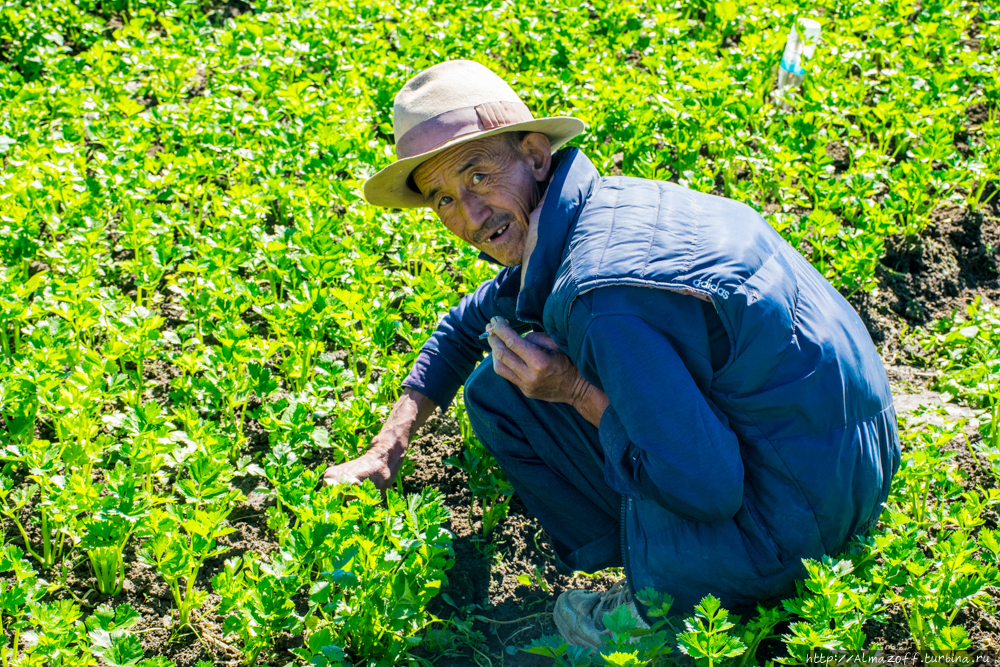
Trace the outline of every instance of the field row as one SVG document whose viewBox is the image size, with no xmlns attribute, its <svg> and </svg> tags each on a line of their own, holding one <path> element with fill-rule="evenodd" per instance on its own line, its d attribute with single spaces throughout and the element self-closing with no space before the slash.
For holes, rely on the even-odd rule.
<svg viewBox="0 0 1000 667">
<path fill-rule="evenodd" d="M 0 13 L 0 495 L 4 540 L 0 564 L 0 663 L 8 665 L 192 665 L 208 656 L 217 664 L 389 665 L 412 661 L 429 628 L 449 634 L 478 662 L 488 658 L 469 638 L 470 614 L 434 619 L 427 606 L 446 585 L 452 545 L 446 501 L 436 490 L 405 494 L 318 487 L 323 464 L 355 457 L 377 431 L 418 351 L 441 315 L 494 272 L 423 211 L 378 210 L 362 202 L 361 182 L 393 159 L 390 113 L 394 93 L 413 73 L 446 58 L 473 58 L 508 79 L 536 115 L 576 114 L 589 125 L 579 144 L 603 172 L 667 179 L 753 205 L 846 295 L 874 291 L 886 241 L 918 245 L 937 208 L 953 204 L 976 220 L 995 212 L 1000 171 L 1000 8 L 972 2 L 817 2 L 809 12 L 824 28 L 803 88 L 777 100 L 771 92 L 784 38 L 799 8 L 778 2 L 646 5 L 630 2 L 499 3 L 266 2 L 240 14 L 240 2 L 206 8 L 190 0 L 91 2 L 4 5 Z M 782 634 L 780 655 L 799 663 L 815 651 L 873 645 L 872 627 L 906 624 L 908 641 L 919 649 L 960 650 L 972 645 L 963 622 L 973 607 L 991 611 L 1000 546 L 993 532 L 999 447 L 996 312 L 984 305 L 915 334 L 949 394 L 985 410 L 978 437 L 958 441 L 974 463 L 956 466 L 954 447 L 964 425 L 909 427 L 903 467 L 880 530 L 851 556 L 810 565 L 811 579 L 798 597 L 731 628 L 711 599 L 671 620 L 633 646 L 623 618 L 614 642 L 621 665 L 664 659 L 668 650 L 719 651 L 711 660 L 756 664 L 757 647 Z M 479 528 L 487 535 L 509 511 L 510 486 L 471 433 L 460 405 L 455 410 L 466 449 L 454 459 L 484 511 Z M 171 605 L 171 644 L 150 640 L 161 620 L 141 611 L 133 577 L 148 571 Z M 238 520 L 255 513 L 262 546 L 229 550 Z M 532 649 L 574 665 L 596 659 L 538 637 Z"/>
</svg>

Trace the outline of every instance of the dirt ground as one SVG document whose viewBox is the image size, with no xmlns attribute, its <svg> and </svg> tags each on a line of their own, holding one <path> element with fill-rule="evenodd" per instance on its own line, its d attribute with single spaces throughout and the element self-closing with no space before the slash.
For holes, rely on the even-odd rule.
<svg viewBox="0 0 1000 667">
<path fill-rule="evenodd" d="M 478 509 L 472 501 L 462 473 L 441 463 L 462 444 L 455 422 L 440 417 L 428 423 L 412 451 L 417 472 L 405 483 L 415 489 L 421 484 L 435 484 L 445 492 L 453 514 L 451 528 L 455 534 L 456 563 L 445 591 L 460 607 L 470 603 L 481 605 L 475 613 L 502 623 L 477 622 L 476 626 L 486 637 L 486 650 L 495 665 L 550 665 L 553 661 L 523 653 L 510 654 L 507 648 L 528 643 L 533 637 L 556 632 L 549 613 L 559 593 L 568 588 L 600 589 L 620 577 L 620 573 L 597 579 L 558 575 L 543 531 L 514 497 L 508 518 L 500 523 L 486 548 L 479 538 Z M 876 295 L 860 295 L 851 300 L 883 355 L 894 394 L 919 394 L 926 391 L 933 374 L 911 364 L 918 351 L 899 336 L 906 327 L 920 326 L 969 304 L 976 296 L 1000 304 L 1000 209 L 993 207 L 984 214 L 970 215 L 955 207 L 935 210 L 932 225 L 919 240 L 890 239 L 879 277 L 883 286 Z M 965 614 L 965 625 L 976 649 L 1000 649 L 1000 621 L 973 608 Z M 900 612 L 893 616 L 900 624 L 866 626 L 870 640 L 891 652 L 915 650 Z M 964 445 L 956 443 L 954 460 L 969 479 L 969 487 L 993 488 L 997 480 L 977 467 Z M 529 587 L 517 582 L 516 575 L 532 573 L 539 569 L 548 591 L 536 584 Z M 776 642 L 762 646 L 758 658 L 778 657 L 781 645 Z M 471 655 L 436 661 L 449 667 L 470 664 Z M 433 611 L 444 617 L 455 610 L 441 601 Z M 989 517 L 987 527 L 996 528 L 997 516 Z"/>
<path fill-rule="evenodd" d="M 455 558 L 446 585 L 430 609 L 438 618 L 475 619 L 471 625 L 439 623 L 432 627 L 451 629 L 427 643 L 422 655 L 444 667 L 479 665 L 542 666 L 553 661 L 516 651 L 516 647 L 544 634 L 555 633 L 550 611 L 558 594 L 570 588 L 604 589 L 623 575 L 615 570 L 594 577 L 557 574 L 546 533 L 514 496 L 509 514 L 486 539 L 482 535 L 480 506 L 472 497 L 464 473 L 443 462 L 462 449 L 459 425 L 448 416 L 436 415 L 424 427 L 409 453 L 416 471 L 403 481 L 407 493 L 431 484 L 442 490 L 451 513 Z M 912 364 L 918 352 L 901 337 L 904 328 L 922 325 L 970 302 L 976 296 L 999 303 L 1000 211 L 995 205 L 984 214 L 971 215 L 952 207 L 934 211 L 934 223 L 919 240 L 891 239 L 880 271 L 883 287 L 874 295 L 857 295 L 852 302 L 863 318 L 886 363 L 895 394 L 919 394 L 926 391 L 933 374 Z M 204 659 L 219 667 L 241 665 L 239 652 L 224 639 L 219 616 L 211 612 L 198 620 L 199 636 L 190 632 L 171 639 L 172 598 L 156 571 L 131 552 L 125 555 L 130 565 L 124 593 L 112 602 L 130 604 L 143 615 L 137 630 L 148 657 L 159 654 L 177 662 L 178 667 L 192 667 Z M 270 499 L 254 490 L 260 480 L 244 477 L 242 490 L 249 497 L 230 518 L 237 531 L 221 540 L 228 552 L 205 563 L 197 585 L 209 591 L 211 578 L 223 569 L 225 560 L 251 551 L 263 555 L 277 548 L 267 528 L 264 513 Z M 963 622 L 977 649 L 1000 649 L 1000 624 L 997 617 L 972 609 L 964 613 Z M 905 652 L 914 648 L 898 611 L 894 623 L 866 625 L 869 638 L 887 649 Z M 94 606 L 109 601 L 96 596 L 87 566 L 79 566 L 69 575 L 69 587 L 56 595 Z M 969 477 L 969 488 L 995 486 L 996 479 L 980 470 L 965 447 L 955 445 L 955 461 Z M 289 650 L 301 645 L 301 637 L 282 637 L 278 657 L 269 664 L 284 665 L 294 659 Z M 266 434 L 248 424 L 253 451 L 267 447 Z M 779 657 L 781 643 L 765 643 L 757 657 Z M 996 529 L 998 516 L 990 515 L 987 527 Z M 219 601 L 213 596 L 206 609 Z"/>
<path fill-rule="evenodd" d="M 553 661 L 519 652 L 514 648 L 542 635 L 556 632 L 551 619 L 552 604 L 562 591 L 572 588 L 604 589 L 622 576 L 620 572 L 571 577 L 557 573 L 546 533 L 515 496 L 508 515 L 487 539 L 482 536 L 481 509 L 471 495 L 464 473 L 443 461 L 461 450 L 462 440 L 457 422 L 439 414 L 426 423 L 410 452 L 416 471 L 403 481 L 408 493 L 430 484 L 442 490 L 450 510 L 455 556 L 446 585 L 430 609 L 438 618 L 476 618 L 464 635 L 440 636 L 437 648 L 429 646 L 423 654 L 441 667 L 476 665 L 540 666 Z M 918 239 L 890 238 L 878 272 L 881 288 L 874 294 L 858 294 L 850 301 L 860 314 L 889 369 L 895 393 L 925 392 L 931 375 L 911 365 L 917 351 L 901 336 L 905 327 L 919 326 L 967 305 L 976 296 L 1000 304 L 1000 197 L 979 214 L 956 207 L 935 209 L 932 224 Z M 129 567 L 124 593 L 111 602 L 129 604 L 143 615 L 137 630 L 148 657 L 161 654 L 183 667 L 205 660 L 218 667 L 240 666 L 241 654 L 224 639 L 219 616 L 210 612 L 196 622 L 201 636 L 190 632 L 171 639 L 172 598 L 166 584 L 132 552 L 127 552 Z M 249 497 L 230 518 L 236 532 L 221 539 L 228 553 L 204 563 L 197 586 L 210 591 L 210 579 L 223 569 L 225 560 L 249 552 L 265 554 L 277 548 L 263 514 L 271 500 L 254 491 L 259 480 L 245 477 L 243 490 Z M 1000 649 L 999 617 L 971 609 L 960 617 L 977 649 Z M 898 611 L 893 624 L 865 626 L 871 640 L 894 652 L 915 649 Z M 93 606 L 110 601 L 96 596 L 88 569 L 82 562 L 69 576 L 69 586 L 57 595 Z M 956 447 L 955 461 L 968 476 L 970 486 L 994 487 L 996 478 L 980 471 L 965 447 Z M 274 666 L 283 665 L 294 659 L 289 650 L 301 645 L 301 637 L 284 637 Z M 241 0 L 231 0 L 216 7 L 220 20 L 249 9 Z M 758 658 L 776 657 L 780 642 L 765 644 Z M 258 449 L 266 446 L 266 435 L 258 430 L 249 434 Z M 989 518 L 987 527 L 997 528 L 997 515 Z M 518 581 L 518 576 L 531 579 L 530 586 Z M 206 608 L 219 602 L 213 595 Z M 13 527 L 4 521 L 8 535 Z"/>
<path fill-rule="evenodd" d="M 886 242 L 886 254 L 876 270 L 881 287 L 873 294 L 858 294 L 850 301 L 860 314 L 886 362 L 891 365 L 910 361 L 908 355 L 919 354 L 919 350 L 907 349 L 900 335 L 904 326 L 920 326 L 964 307 L 977 295 L 992 303 L 1000 303 L 1000 283 L 998 279 L 998 263 L 1000 256 L 1000 209 L 995 202 L 982 213 L 972 213 L 954 206 L 938 208 L 932 212 L 932 224 L 917 238 L 890 237 Z"/>
</svg>

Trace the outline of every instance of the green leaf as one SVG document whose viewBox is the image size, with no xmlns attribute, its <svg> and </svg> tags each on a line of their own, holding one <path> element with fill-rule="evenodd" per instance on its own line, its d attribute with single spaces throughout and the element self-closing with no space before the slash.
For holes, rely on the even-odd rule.
<svg viewBox="0 0 1000 667">
<path fill-rule="evenodd" d="M 700 604 L 695 607 L 695 611 L 707 619 L 711 620 L 715 619 L 721 608 L 721 603 L 718 599 L 711 595 L 707 595 L 701 600 Z M 728 614 L 722 608 L 723 617 Z"/>
<path fill-rule="evenodd" d="M 605 627 L 614 633 L 623 634 L 629 634 L 637 625 L 637 620 L 633 615 L 627 604 L 623 604 L 611 612 L 603 615 L 603 622 Z"/>
<path fill-rule="evenodd" d="M 162 656 L 156 656 L 151 658 L 146 658 L 139 663 L 139 667 L 176 667 L 176 663 Z"/>
<path fill-rule="evenodd" d="M 110 633 L 102 628 L 88 633 L 91 640 L 91 649 L 94 654 L 99 656 L 112 667 L 130 667 L 137 664 L 142 659 L 144 651 L 140 641 L 133 635 L 118 631 Z"/>
<path fill-rule="evenodd" d="M 970 339 L 975 338 L 978 334 L 980 330 L 978 326 L 973 325 L 962 328 L 958 332 L 964 337 Z"/>
<path fill-rule="evenodd" d="M 971 642 L 968 637 L 965 628 L 961 626 L 950 626 L 939 629 L 931 639 L 931 646 L 934 650 L 943 651 L 968 651 L 971 647 Z"/>
<path fill-rule="evenodd" d="M 570 647 L 562 637 L 554 635 L 544 635 L 532 641 L 530 645 L 521 648 L 521 650 L 532 654 L 545 656 L 553 658 L 557 658 L 565 654 Z"/>
<path fill-rule="evenodd" d="M 722 23 L 728 23 L 736 19 L 738 14 L 738 8 L 735 2 L 728 0 L 723 0 L 725 1 L 715 3 L 714 7 L 716 15 Z"/>
<path fill-rule="evenodd" d="M 627 653 L 619 652 L 615 652 L 608 655 L 601 654 L 607 665 L 611 665 L 615 667 L 643 667 L 649 663 L 645 660 L 640 659 L 637 652 Z"/>
</svg>

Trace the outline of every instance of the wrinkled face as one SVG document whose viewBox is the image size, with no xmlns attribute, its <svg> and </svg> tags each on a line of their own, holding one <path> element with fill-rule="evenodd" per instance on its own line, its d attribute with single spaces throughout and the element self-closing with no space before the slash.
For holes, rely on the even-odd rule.
<svg viewBox="0 0 1000 667">
<path fill-rule="evenodd" d="M 419 166 L 413 173 L 414 181 L 425 199 L 426 205 L 433 209 L 445 226 L 459 237 L 507 266 L 521 265 L 530 214 L 540 199 L 539 181 L 545 181 L 551 164 L 551 153 L 548 137 L 539 133 L 530 133 L 519 142 L 513 142 L 507 137 L 497 135 L 461 144 L 441 153 Z"/>
</svg>

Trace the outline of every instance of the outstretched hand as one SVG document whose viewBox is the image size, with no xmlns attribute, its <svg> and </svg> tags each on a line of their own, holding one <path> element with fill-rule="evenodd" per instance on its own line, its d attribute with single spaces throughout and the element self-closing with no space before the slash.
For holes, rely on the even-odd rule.
<svg viewBox="0 0 1000 667">
<path fill-rule="evenodd" d="M 324 471 L 323 480 L 326 485 L 330 485 L 346 483 L 351 484 L 359 484 L 366 479 L 370 479 L 379 490 L 383 492 L 392 486 L 397 472 L 391 469 L 383 459 L 371 452 L 367 452 L 357 458 L 329 467 Z"/>
<path fill-rule="evenodd" d="M 421 392 L 405 387 L 379 434 L 372 439 L 368 451 L 356 458 L 327 468 L 322 477 L 327 485 L 344 483 L 358 484 L 369 478 L 382 493 L 393 484 L 409 444 L 417 430 L 437 406 Z"/>
</svg>

